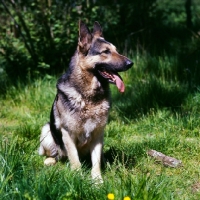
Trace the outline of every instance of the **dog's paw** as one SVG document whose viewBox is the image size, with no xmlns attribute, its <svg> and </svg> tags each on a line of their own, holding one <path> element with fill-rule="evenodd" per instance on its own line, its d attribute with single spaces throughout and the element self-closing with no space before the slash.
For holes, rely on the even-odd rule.
<svg viewBox="0 0 200 200">
<path fill-rule="evenodd" d="M 44 160 L 44 165 L 49 166 L 57 164 L 56 163 L 56 159 L 51 157 L 47 158 Z"/>
<path fill-rule="evenodd" d="M 103 180 L 101 174 L 102 173 L 99 173 L 95 172 L 97 173 L 93 172 L 92 172 L 91 176 L 92 174 L 92 178 L 94 182 L 94 183 L 98 185 L 99 184 L 103 184 Z"/>
<path fill-rule="evenodd" d="M 71 166 L 71 170 L 80 170 L 81 168 L 81 163 L 79 162 L 75 163 L 72 163 Z"/>
<path fill-rule="evenodd" d="M 95 185 L 98 185 L 103 184 L 103 180 L 101 176 L 96 176 L 98 177 L 92 178 Z"/>
</svg>

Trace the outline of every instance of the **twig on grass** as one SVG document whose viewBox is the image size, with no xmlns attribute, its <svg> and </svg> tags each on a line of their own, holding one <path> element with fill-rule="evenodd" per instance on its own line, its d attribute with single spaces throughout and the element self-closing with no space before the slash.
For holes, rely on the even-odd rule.
<svg viewBox="0 0 200 200">
<path fill-rule="evenodd" d="M 146 153 L 150 156 L 156 159 L 156 161 L 157 161 L 161 162 L 164 166 L 171 167 L 175 168 L 178 167 L 182 166 L 182 161 L 172 157 L 166 155 L 162 153 L 155 150 L 150 150 Z"/>
</svg>

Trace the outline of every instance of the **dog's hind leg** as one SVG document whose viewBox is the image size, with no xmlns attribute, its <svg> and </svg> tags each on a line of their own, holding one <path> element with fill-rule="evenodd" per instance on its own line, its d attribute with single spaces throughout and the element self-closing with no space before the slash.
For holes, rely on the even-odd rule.
<svg viewBox="0 0 200 200">
<path fill-rule="evenodd" d="M 47 157 L 44 162 L 45 165 L 54 165 L 56 162 L 56 157 L 58 154 L 58 149 L 56 144 L 53 138 L 50 130 L 50 126 L 48 122 L 47 124 L 43 126 L 42 131 L 40 138 L 40 144 L 39 151 L 39 155 L 47 156 Z"/>
</svg>

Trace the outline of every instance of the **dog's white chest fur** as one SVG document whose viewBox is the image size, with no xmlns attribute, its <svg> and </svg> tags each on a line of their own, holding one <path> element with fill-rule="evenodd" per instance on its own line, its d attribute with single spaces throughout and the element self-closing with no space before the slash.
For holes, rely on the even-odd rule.
<svg viewBox="0 0 200 200">
<path fill-rule="evenodd" d="M 95 120 L 89 119 L 88 119 L 83 126 L 83 132 L 79 134 L 78 135 L 78 146 L 81 147 L 82 147 L 86 144 L 91 141 L 92 133 L 96 128 L 97 126 L 97 122 Z"/>
</svg>

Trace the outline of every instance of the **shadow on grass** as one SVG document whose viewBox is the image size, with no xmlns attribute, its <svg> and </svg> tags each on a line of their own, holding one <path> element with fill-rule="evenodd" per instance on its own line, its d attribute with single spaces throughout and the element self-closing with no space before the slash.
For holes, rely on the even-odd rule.
<svg viewBox="0 0 200 200">
<path fill-rule="evenodd" d="M 145 140 L 141 142 L 131 142 L 128 144 L 121 144 L 117 146 L 116 147 L 117 143 L 109 147 L 109 149 L 104 152 L 101 166 L 102 170 L 105 170 L 108 163 L 112 166 L 117 164 L 118 165 L 123 166 L 127 169 L 131 169 L 134 168 L 139 161 L 140 160 L 147 157 L 147 151 L 151 149 L 161 152 L 167 155 L 173 156 L 173 152 L 171 152 L 171 149 L 175 149 L 180 143 L 180 141 L 172 136 L 168 136 L 151 139 Z M 81 160 L 81 161 L 88 170 L 92 167 L 90 154 L 88 156 Z"/>
<path fill-rule="evenodd" d="M 113 99 L 113 107 L 118 110 L 120 114 L 119 117 L 124 117 L 124 116 L 128 119 L 138 118 L 138 116 L 147 114 L 150 109 L 170 108 L 173 111 L 179 111 L 183 103 L 189 94 L 196 92 L 200 84 L 200 78 L 199 80 L 200 70 L 200 66 L 199 57 L 200 49 L 198 48 L 191 52 L 185 51 L 184 50 L 180 53 L 172 55 L 170 54 L 162 53 L 161 52 L 162 56 L 157 55 L 153 56 L 145 53 L 137 55 L 133 60 L 135 63 L 133 67 L 128 71 L 125 77 L 126 86 L 126 90 L 124 94 L 114 92 Z"/>
<path fill-rule="evenodd" d="M 121 95 L 122 94 L 117 94 L 113 96 L 113 108 L 120 114 L 116 116 L 123 119 L 126 118 L 130 120 L 144 115 L 148 113 L 152 109 L 168 108 L 173 111 L 179 111 L 181 108 L 181 106 L 187 97 L 191 92 L 186 84 L 180 85 L 177 83 L 173 83 L 169 85 L 165 85 L 161 83 L 156 79 L 151 80 L 146 82 L 137 83 L 133 83 L 133 86 L 128 86 L 125 94 Z M 113 117 L 111 114 L 111 120 Z"/>
<path fill-rule="evenodd" d="M 126 154 L 125 152 L 121 150 L 114 147 L 111 147 L 108 151 L 104 152 L 103 157 L 101 163 L 101 169 L 104 171 L 106 168 L 106 164 L 109 163 L 111 165 L 113 165 L 115 162 L 120 163 L 126 167 L 126 168 L 130 168 L 134 166 L 136 163 L 134 156 Z M 92 168 L 91 157 L 89 154 L 88 155 L 81 159 L 81 164 L 82 162 L 84 166 L 86 169 L 90 169 Z"/>
</svg>

